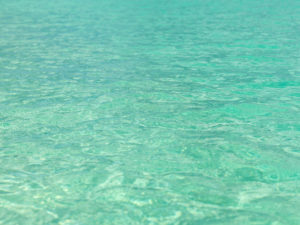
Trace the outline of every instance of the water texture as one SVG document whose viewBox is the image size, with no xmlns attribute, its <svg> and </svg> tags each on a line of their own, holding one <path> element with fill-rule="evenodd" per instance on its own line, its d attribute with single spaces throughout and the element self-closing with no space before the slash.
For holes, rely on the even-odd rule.
<svg viewBox="0 0 300 225">
<path fill-rule="evenodd" d="M 300 225 L 300 1 L 296 0 L 116 0 L 85 0 L 0 0 L 0 224 L 11 225 L 52 225 L 135 224 L 292 225 Z"/>
</svg>

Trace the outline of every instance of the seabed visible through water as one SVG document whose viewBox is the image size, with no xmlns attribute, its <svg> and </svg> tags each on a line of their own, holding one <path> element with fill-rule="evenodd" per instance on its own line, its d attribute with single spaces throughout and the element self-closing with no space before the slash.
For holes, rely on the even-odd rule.
<svg viewBox="0 0 300 225">
<path fill-rule="evenodd" d="M 4 1 L 0 2 L 0 224 L 7 225 L 67 225 L 120 224 L 271 225 L 300 225 L 300 220 L 300 47 L 300 1 L 294 0 L 200 0 L 110 0 L 53 0 L 49 1 L 23 0 Z"/>
</svg>

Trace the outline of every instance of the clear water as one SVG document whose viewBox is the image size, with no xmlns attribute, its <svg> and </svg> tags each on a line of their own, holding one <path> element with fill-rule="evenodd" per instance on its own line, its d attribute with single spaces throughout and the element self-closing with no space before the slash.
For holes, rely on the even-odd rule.
<svg viewBox="0 0 300 225">
<path fill-rule="evenodd" d="M 0 224 L 34 225 L 39 224 L 81 225 L 106 224 L 241 224 L 300 225 L 300 10 L 300 0 L 217 0 L 213 1 L 173 0 L 85 0 L 40 0 L 1 0 L 0 5 Z"/>
</svg>

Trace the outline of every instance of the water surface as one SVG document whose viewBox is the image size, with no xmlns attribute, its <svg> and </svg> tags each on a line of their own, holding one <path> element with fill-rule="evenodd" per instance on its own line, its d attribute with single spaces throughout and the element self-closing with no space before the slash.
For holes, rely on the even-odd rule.
<svg viewBox="0 0 300 225">
<path fill-rule="evenodd" d="M 60 0 L 45 1 L 29 0 L 0 1 L 0 224 L 36 225 L 41 224 L 79 225 L 106 224 L 207 224 L 232 225 L 236 224 L 275 225 L 300 225 L 300 2 L 296 0 L 228 0 L 194 0 L 111 0 Z"/>
</svg>

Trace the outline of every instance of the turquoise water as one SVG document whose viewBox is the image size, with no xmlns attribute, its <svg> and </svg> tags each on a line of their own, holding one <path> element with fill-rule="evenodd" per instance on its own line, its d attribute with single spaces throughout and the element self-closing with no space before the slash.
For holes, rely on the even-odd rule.
<svg viewBox="0 0 300 225">
<path fill-rule="evenodd" d="M 300 0 L 252 0 L 198 0 L 113 0 L 109 1 L 85 0 L 38 1 L 34 0 L 2 0 L 0 4 L 0 224 L 38 225 L 43 224 L 75 225 L 112 224 L 145 224 L 300 225 L 300 10 Z"/>
</svg>

